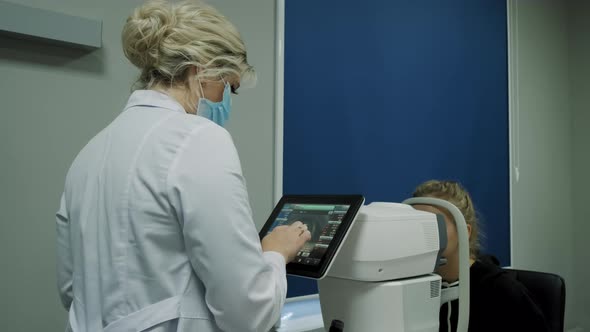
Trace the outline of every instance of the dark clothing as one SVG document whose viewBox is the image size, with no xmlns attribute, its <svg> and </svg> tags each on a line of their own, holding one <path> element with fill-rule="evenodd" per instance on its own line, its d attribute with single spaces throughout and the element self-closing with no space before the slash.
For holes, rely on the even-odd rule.
<svg viewBox="0 0 590 332">
<path fill-rule="evenodd" d="M 509 276 L 507 272 L 503 270 L 489 257 L 481 257 L 470 267 L 470 301 L 469 332 L 485 332 L 490 331 L 499 332 L 520 331 L 543 332 L 550 330 L 541 311 L 529 295 L 528 291 L 521 283 Z M 440 332 L 448 332 L 448 303 L 441 306 L 440 317 Z M 458 308 L 458 300 L 453 300 L 451 304 L 451 315 L 450 320 L 453 332 L 457 330 Z"/>
</svg>

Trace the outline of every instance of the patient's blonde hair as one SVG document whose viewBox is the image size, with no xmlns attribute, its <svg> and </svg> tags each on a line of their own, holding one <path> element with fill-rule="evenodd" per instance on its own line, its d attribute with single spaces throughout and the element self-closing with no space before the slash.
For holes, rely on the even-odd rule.
<svg viewBox="0 0 590 332">
<path fill-rule="evenodd" d="M 479 254 L 480 245 L 479 238 L 478 220 L 476 215 L 476 211 L 470 195 L 468 192 L 460 183 L 452 181 L 447 181 L 431 180 L 423 183 L 416 188 L 413 194 L 414 197 L 429 197 L 443 199 L 453 204 L 460 210 L 464 217 L 467 224 L 471 226 L 470 247 L 470 256 L 475 259 Z"/>
<path fill-rule="evenodd" d="M 225 17 L 215 9 L 196 0 L 191 1 L 173 2 L 161 0 L 152 0 L 135 9 L 128 18 L 122 32 L 123 51 L 128 60 L 142 71 L 136 84 L 136 88 L 149 89 L 161 84 L 169 86 L 188 83 L 188 70 L 192 67 L 196 67 L 198 71 L 197 78 L 202 78 L 215 80 L 232 78 L 240 80 L 246 75 L 254 79 L 254 69 L 248 64 L 246 49 L 240 35 L 234 25 Z"/>
</svg>

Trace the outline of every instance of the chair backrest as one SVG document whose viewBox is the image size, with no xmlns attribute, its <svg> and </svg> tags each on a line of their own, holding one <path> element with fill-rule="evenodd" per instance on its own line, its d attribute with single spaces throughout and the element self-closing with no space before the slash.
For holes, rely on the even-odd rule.
<svg viewBox="0 0 590 332">
<path fill-rule="evenodd" d="M 565 300 L 566 292 L 564 280 L 559 275 L 548 273 L 532 271 L 512 269 L 503 269 L 509 272 L 512 276 L 526 287 L 533 299 L 543 313 L 552 332 L 564 332 L 564 322 Z"/>
</svg>

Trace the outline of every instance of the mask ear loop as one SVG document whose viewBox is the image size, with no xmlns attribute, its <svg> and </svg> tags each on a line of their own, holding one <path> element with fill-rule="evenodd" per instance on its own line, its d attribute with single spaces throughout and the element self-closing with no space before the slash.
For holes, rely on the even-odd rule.
<svg viewBox="0 0 590 332">
<path fill-rule="evenodd" d="M 222 76 L 221 79 L 224 84 L 224 88 L 226 88 L 229 83 L 230 82 L 227 82 Z"/>
<path fill-rule="evenodd" d="M 197 79 L 200 91 L 199 99 L 202 98 L 204 98 L 204 93 L 201 80 L 200 81 L 200 77 L 199 79 L 197 75 Z"/>
<path fill-rule="evenodd" d="M 200 79 L 197 75 L 196 79 L 199 86 L 199 88 L 200 92 L 198 97 L 197 104 L 195 111 L 195 114 L 198 114 L 199 110 L 199 106 L 201 101 L 201 98 L 204 98 L 204 94 L 202 84 Z"/>
</svg>

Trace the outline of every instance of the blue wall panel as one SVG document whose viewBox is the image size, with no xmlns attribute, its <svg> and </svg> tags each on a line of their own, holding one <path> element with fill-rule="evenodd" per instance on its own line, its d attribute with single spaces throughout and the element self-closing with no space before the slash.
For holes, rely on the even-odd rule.
<svg viewBox="0 0 590 332">
<path fill-rule="evenodd" d="M 385 0 L 286 0 L 285 116 L 284 159 L 284 194 L 363 193 L 368 201 L 400 201 L 410 196 L 414 187 L 423 181 L 434 178 L 459 180 L 470 190 L 482 218 L 485 251 L 496 255 L 503 264 L 510 264 L 509 219 L 508 100 L 506 2 L 493 0 L 415 0 L 411 1 Z M 289 297 L 317 292 L 316 283 L 289 276 Z"/>
</svg>

